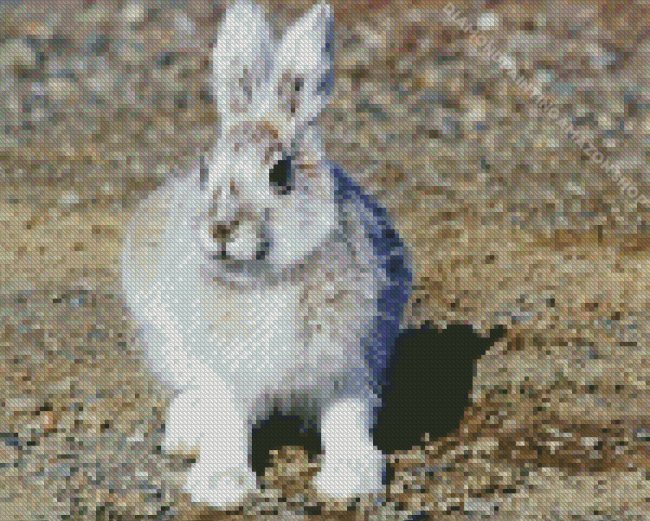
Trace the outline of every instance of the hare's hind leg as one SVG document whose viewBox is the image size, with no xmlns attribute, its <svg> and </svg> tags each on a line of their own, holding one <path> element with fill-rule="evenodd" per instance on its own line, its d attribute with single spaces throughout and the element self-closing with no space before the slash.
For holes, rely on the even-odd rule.
<svg viewBox="0 0 650 521">
<path fill-rule="evenodd" d="M 370 433 L 372 422 L 372 410 L 371 401 L 363 398 L 345 398 L 334 402 L 325 409 L 322 420 L 321 435 L 325 453 L 322 469 L 316 477 L 315 486 L 319 493 L 338 499 L 355 497 L 365 494 L 380 492 L 382 488 L 382 474 L 385 464 L 385 458 L 381 451 L 374 447 Z"/>
</svg>

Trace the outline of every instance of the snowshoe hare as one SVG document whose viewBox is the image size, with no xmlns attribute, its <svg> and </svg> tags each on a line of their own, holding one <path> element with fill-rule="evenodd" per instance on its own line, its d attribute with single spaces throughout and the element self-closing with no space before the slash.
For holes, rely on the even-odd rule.
<svg viewBox="0 0 650 521">
<path fill-rule="evenodd" d="M 237 505 L 256 488 L 256 477 L 248 464 L 252 427 L 275 408 L 300 415 L 320 429 L 324 451 L 322 468 L 314 480 L 317 491 L 325 497 L 344 499 L 381 490 L 385 456 L 373 446 L 372 433 L 393 342 L 399 332 L 400 317 L 410 292 L 411 274 L 406 251 L 381 210 L 325 158 L 316 120 L 329 98 L 332 85 L 332 14 L 328 4 L 318 4 L 276 41 L 261 9 L 246 1 L 237 1 L 227 11 L 213 55 L 214 92 L 222 120 L 222 135 L 204 167 L 170 180 L 138 207 L 125 235 L 121 275 L 126 301 L 140 328 L 149 368 L 176 393 L 166 417 L 164 451 L 180 445 L 198 446 L 199 456 L 189 473 L 185 488 L 194 500 L 218 507 Z"/>
</svg>

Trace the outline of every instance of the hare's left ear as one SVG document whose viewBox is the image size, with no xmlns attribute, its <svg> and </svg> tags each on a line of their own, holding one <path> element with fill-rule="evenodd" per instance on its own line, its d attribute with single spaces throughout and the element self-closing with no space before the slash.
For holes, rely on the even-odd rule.
<svg viewBox="0 0 650 521">
<path fill-rule="evenodd" d="M 262 9 L 247 0 L 236 0 L 227 11 L 213 53 L 213 85 L 217 104 L 225 123 L 242 117 L 250 110 L 257 96 L 261 94 L 262 87 L 268 78 L 274 46 L 274 41 L 271 28 Z"/>
<path fill-rule="evenodd" d="M 279 109 L 288 120 L 293 120 L 295 132 L 316 119 L 329 100 L 333 83 L 333 58 L 334 20 L 333 13 L 328 4 L 322 2 L 317 4 L 295 24 L 286 31 L 274 60 L 270 81 L 271 88 L 276 90 L 271 94 L 279 96 Z"/>
</svg>

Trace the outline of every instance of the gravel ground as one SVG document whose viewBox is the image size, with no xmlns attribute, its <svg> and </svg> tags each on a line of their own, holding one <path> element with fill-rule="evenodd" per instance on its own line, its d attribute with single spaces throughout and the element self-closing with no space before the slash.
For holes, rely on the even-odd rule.
<svg viewBox="0 0 650 521">
<path fill-rule="evenodd" d="M 354 505 L 318 504 L 308 478 L 318 470 L 302 450 L 285 446 L 266 475 L 266 488 L 237 513 L 218 513 L 191 503 L 180 490 L 189 455 L 158 452 L 168 395 L 144 369 L 132 319 L 120 295 L 117 262 L 124 227 L 137 202 L 210 148 L 220 119 L 207 86 L 211 44 L 226 5 L 222 2 L 66 1 L 4 6 L 0 19 L 0 112 L 5 132 L 0 134 L 0 373 L 0 520 L 303 518 L 402 520 L 418 510 L 455 519 L 624 521 L 646 519 L 650 498 L 648 444 L 650 440 L 648 329 L 648 203 L 637 196 L 650 197 L 646 135 L 650 134 L 648 9 L 645 2 L 545 2 L 540 5 L 470 1 L 454 4 L 511 63 L 554 104 L 560 114 L 619 171 L 622 182 L 596 163 L 588 147 L 581 147 L 443 11 L 447 2 L 337 1 L 336 98 L 321 119 L 329 155 L 388 208 L 415 261 L 415 288 L 404 324 L 471 324 L 481 332 L 505 324 L 508 334 L 479 361 L 470 405 L 457 433 L 394 457 L 396 481 L 388 491 Z M 280 28 L 299 17 L 309 2 L 265 2 Z"/>
</svg>

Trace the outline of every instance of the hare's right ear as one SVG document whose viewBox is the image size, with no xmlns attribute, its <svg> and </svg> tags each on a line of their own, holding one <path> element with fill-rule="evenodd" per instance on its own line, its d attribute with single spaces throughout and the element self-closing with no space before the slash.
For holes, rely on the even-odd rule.
<svg viewBox="0 0 650 521">
<path fill-rule="evenodd" d="M 239 119 L 247 112 L 260 92 L 260 88 L 268 77 L 273 53 L 274 41 L 271 28 L 266 20 L 264 12 L 248 0 L 236 0 L 227 11 L 213 53 L 213 83 L 217 104 L 226 125 L 230 121 Z"/>
<path fill-rule="evenodd" d="M 329 101 L 333 79 L 333 44 L 334 32 L 333 27 L 334 19 L 333 12 L 327 3 L 322 1 L 315 5 L 299 20 L 291 27 L 286 30 L 281 43 L 274 58 L 273 69 L 269 80 L 271 88 L 278 97 L 280 113 L 293 128 L 293 133 L 303 130 L 305 126 L 315 120 Z"/>
</svg>

